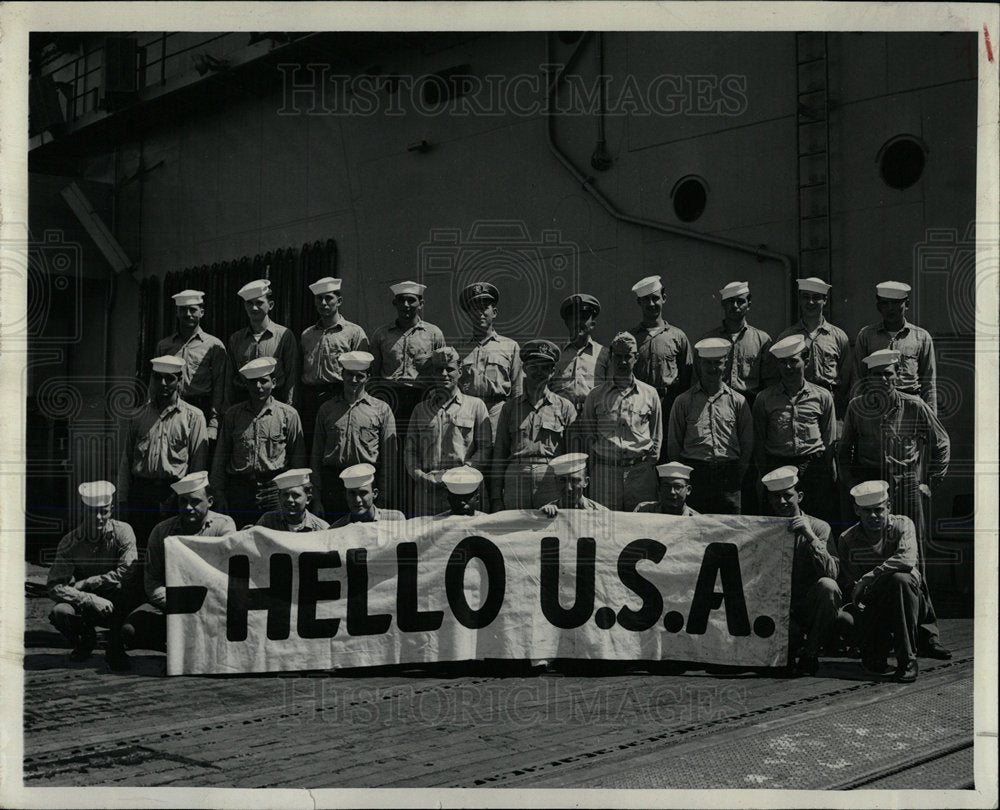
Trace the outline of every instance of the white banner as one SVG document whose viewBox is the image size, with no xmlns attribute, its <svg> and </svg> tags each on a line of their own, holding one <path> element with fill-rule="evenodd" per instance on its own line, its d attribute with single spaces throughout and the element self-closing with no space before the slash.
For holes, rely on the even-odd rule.
<svg viewBox="0 0 1000 810">
<path fill-rule="evenodd" d="M 490 658 L 529 659 L 679 660 L 749 666 L 777 666 L 786 663 L 793 541 L 785 521 L 758 517 L 699 516 L 691 517 L 565 510 L 555 520 L 521 510 L 467 518 L 451 517 L 362 524 L 316 533 L 292 534 L 255 527 L 226 537 L 171 537 L 166 540 L 168 675 L 306 670 Z"/>
</svg>

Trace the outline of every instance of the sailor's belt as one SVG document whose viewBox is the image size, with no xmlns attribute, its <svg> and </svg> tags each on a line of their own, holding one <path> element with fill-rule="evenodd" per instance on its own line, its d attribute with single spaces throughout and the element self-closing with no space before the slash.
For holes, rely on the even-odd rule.
<svg viewBox="0 0 1000 810">
<path fill-rule="evenodd" d="M 596 456 L 594 461 L 609 466 L 630 467 L 648 461 L 647 457 L 643 456 L 626 458 L 614 459 Z"/>
</svg>

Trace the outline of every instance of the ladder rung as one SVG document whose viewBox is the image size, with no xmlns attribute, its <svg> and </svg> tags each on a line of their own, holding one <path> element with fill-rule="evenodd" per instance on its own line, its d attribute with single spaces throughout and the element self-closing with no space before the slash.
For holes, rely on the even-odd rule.
<svg viewBox="0 0 1000 810">
<path fill-rule="evenodd" d="M 801 248 L 799 252 L 800 254 L 825 252 L 829 250 L 829 245 L 819 247 Z"/>
<path fill-rule="evenodd" d="M 802 189 L 820 187 L 829 185 L 828 180 L 819 181 L 800 184 L 797 188 Z"/>
<path fill-rule="evenodd" d="M 825 219 L 829 219 L 829 214 L 825 213 L 823 214 L 818 214 L 804 215 L 799 217 L 800 221 L 811 221 Z"/>
<path fill-rule="evenodd" d="M 798 155 L 800 158 L 804 157 L 808 157 L 820 155 L 827 154 L 828 150 L 822 149 L 823 150 L 818 150 L 806 152 L 799 152 Z"/>
</svg>

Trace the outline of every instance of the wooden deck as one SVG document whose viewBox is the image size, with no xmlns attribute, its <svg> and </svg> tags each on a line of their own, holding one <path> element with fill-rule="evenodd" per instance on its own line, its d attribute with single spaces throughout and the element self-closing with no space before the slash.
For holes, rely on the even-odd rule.
<svg viewBox="0 0 1000 810">
<path fill-rule="evenodd" d="M 66 644 L 47 622 L 48 598 L 28 595 L 27 606 L 24 719 L 24 786 L 413 787 L 560 787 L 731 788 L 970 787 L 972 783 L 972 620 L 942 619 L 942 638 L 955 654 L 950 663 L 921 659 L 921 678 L 913 685 L 901 685 L 865 674 L 856 660 L 824 660 L 818 677 L 792 679 L 747 672 L 692 672 L 674 676 L 619 672 L 578 678 L 559 674 L 499 678 L 483 666 L 463 673 L 380 671 L 357 674 L 308 673 L 291 676 L 164 677 L 164 656 L 135 652 L 131 674 L 109 673 L 101 651 L 81 665 L 68 661 Z"/>
</svg>

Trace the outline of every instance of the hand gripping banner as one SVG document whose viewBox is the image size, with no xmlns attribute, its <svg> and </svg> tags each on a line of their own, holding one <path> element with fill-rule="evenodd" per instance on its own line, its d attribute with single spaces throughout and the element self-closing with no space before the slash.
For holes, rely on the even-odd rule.
<svg viewBox="0 0 1000 810">
<path fill-rule="evenodd" d="M 324 532 L 293 534 L 254 527 L 225 537 L 173 537 L 166 540 L 168 668 L 169 675 L 308 670 L 476 659 L 536 659 L 677 660 L 749 666 L 780 666 L 787 660 L 793 537 L 782 519 L 729 516 L 672 517 L 663 515 L 563 510 L 555 520 L 530 512 L 358 524 Z"/>
</svg>

